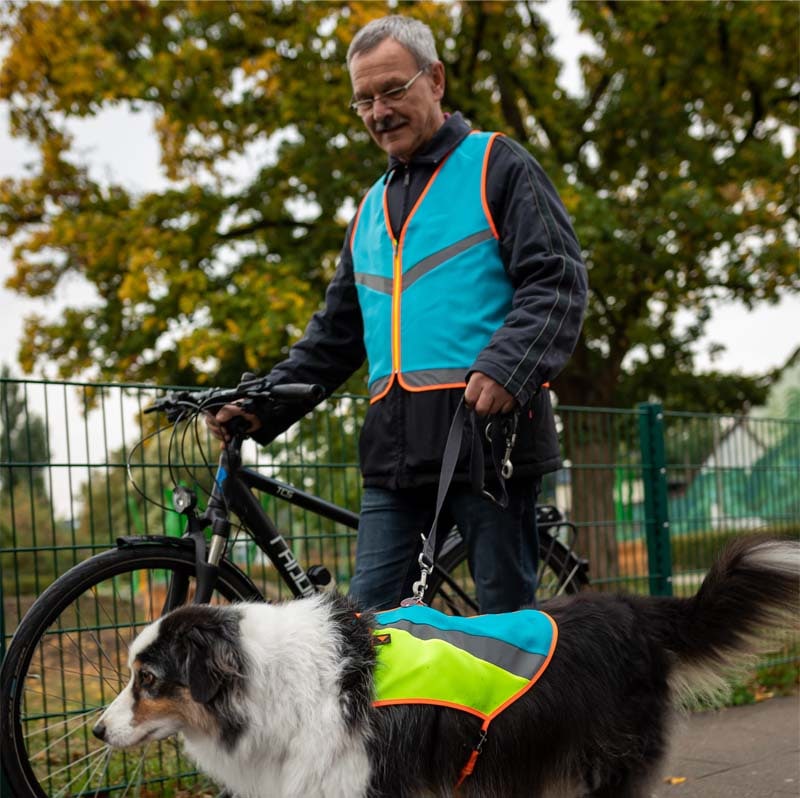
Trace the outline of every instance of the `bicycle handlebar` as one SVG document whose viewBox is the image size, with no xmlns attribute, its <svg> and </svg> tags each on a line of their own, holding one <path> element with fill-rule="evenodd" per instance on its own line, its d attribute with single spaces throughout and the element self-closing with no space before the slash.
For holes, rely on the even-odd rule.
<svg viewBox="0 0 800 798">
<path fill-rule="evenodd" d="M 180 420 L 189 414 L 218 408 L 243 399 L 252 399 L 260 402 L 289 404 L 311 402 L 316 403 L 324 399 L 325 391 L 321 385 L 296 383 L 272 385 L 267 378 L 256 378 L 247 373 L 236 388 L 230 389 L 214 388 L 203 391 L 193 391 L 187 390 L 171 392 L 157 400 L 149 407 L 145 409 L 144 413 L 164 412 L 169 420 L 173 422 Z"/>
</svg>

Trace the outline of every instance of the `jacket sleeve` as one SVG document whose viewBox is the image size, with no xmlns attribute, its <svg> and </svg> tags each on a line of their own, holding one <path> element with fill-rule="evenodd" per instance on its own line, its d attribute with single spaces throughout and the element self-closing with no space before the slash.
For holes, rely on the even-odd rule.
<svg viewBox="0 0 800 798">
<path fill-rule="evenodd" d="M 349 244 L 352 223 L 348 228 L 336 272 L 327 289 L 323 308 L 313 315 L 301 339 L 290 348 L 287 358 L 272 369 L 268 375 L 275 384 L 290 383 L 320 384 L 324 389 L 326 398 L 360 367 L 366 356 L 363 338 L 363 323 L 354 280 L 352 257 Z M 310 405 L 292 405 L 283 408 L 281 412 L 267 415 L 265 409 L 255 410 L 263 425 L 252 437 L 261 444 L 267 444 L 311 409 Z"/>
<path fill-rule="evenodd" d="M 515 290 L 511 309 L 504 322 L 478 356 L 470 370 L 485 373 L 503 386 L 524 406 L 543 383 L 553 379 L 565 365 L 578 340 L 587 300 L 587 276 L 578 241 L 567 213 L 554 187 L 536 160 L 519 144 L 505 137 L 497 137 L 490 154 L 487 181 L 487 200 L 499 237 L 501 256 Z"/>
</svg>

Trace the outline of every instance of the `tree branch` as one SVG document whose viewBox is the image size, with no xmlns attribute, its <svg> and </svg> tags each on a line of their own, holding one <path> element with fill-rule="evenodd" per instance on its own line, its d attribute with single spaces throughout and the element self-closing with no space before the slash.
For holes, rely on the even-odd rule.
<svg viewBox="0 0 800 798">
<path fill-rule="evenodd" d="M 231 229 L 224 233 L 220 233 L 218 237 L 222 240 L 231 240 L 249 236 L 258 231 L 270 229 L 294 229 L 299 227 L 307 230 L 312 229 L 315 225 L 314 223 L 300 222 L 286 219 L 276 220 L 271 220 L 263 219 L 252 223 Z"/>
</svg>

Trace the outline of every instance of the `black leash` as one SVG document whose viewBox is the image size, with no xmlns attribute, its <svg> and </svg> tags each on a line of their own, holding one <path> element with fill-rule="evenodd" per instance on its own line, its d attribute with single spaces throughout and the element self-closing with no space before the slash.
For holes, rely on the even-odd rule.
<svg viewBox="0 0 800 798">
<path fill-rule="evenodd" d="M 430 531 L 427 536 L 423 536 L 423 547 L 418 559 L 421 571 L 419 580 L 414 583 L 411 597 L 403 600 L 401 606 L 423 603 L 428 578 L 434 567 L 436 550 L 436 538 L 439 519 L 458 462 L 465 431 L 470 437 L 469 476 L 473 491 L 494 502 L 504 509 L 508 506 L 508 497 L 505 482 L 514 473 L 510 457 L 516 438 L 518 413 L 509 414 L 498 426 L 491 422 L 486 427 L 486 436 L 491 445 L 492 459 L 501 493 L 499 499 L 485 488 L 484 455 L 480 438 L 478 417 L 472 409 L 467 406 L 462 397 L 456 409 L 448 434 L 443 454 L 438 485 L 435 511 Z"/>
</svg>

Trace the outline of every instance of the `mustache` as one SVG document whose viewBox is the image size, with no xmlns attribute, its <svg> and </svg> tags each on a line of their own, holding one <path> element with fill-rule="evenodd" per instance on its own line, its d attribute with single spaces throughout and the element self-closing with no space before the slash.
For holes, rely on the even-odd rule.
<svg viewBox="0 0 800 798">
<path fill-rule="evenodd" d="M 386 132 L 408 122 L 408 119 L 400 114 L 393 114 L 392 116 L 383 118 L 374 122 L 374 131 L 378 133 Z"/>
</svg>

